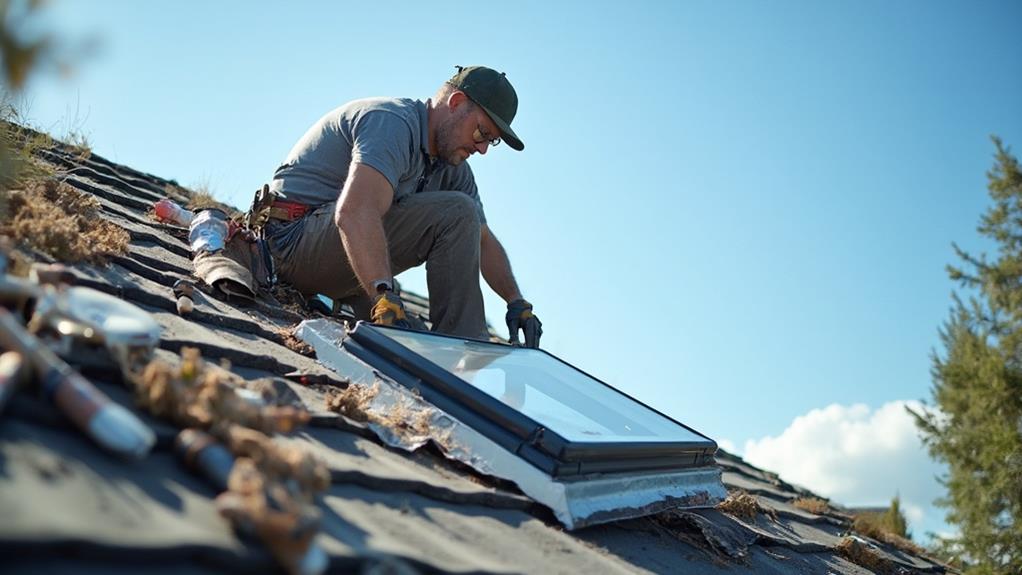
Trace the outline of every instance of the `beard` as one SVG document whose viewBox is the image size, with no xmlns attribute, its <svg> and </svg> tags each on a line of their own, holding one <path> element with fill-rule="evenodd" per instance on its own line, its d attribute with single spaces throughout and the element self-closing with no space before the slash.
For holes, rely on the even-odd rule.
<svg viewBox="0 0 1022 575">
<path fill-rule="evenodd" d="M 456 166 L 463 162 L 472 152 L 456 144 L 456 135 L 457 129 L 460 123 L 470 110 L 468 106 L 464 106 L 456 113 L 447 117 L 437 128 L 436 138 L 437 156 L 446 163 L 453 166 Z"/>
</svg>

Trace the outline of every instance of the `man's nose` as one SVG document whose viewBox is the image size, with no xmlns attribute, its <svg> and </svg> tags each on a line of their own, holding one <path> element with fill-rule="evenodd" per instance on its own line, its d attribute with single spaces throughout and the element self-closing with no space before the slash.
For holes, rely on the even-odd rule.
<svg viewBox="0 0 1022 575">
<path fill-rule="evenodd" d="M 475 148 L 480 154 L 485 155 L 488 150 L 489 144 L 488 140 L 480 143 L 475 143 Z"/>
</svg>

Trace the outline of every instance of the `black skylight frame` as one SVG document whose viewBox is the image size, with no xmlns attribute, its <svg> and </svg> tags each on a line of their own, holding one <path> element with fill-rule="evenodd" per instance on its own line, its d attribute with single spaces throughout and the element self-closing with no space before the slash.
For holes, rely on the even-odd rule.
<svg viewBox="0 0 1022 575">
<path fill-rule="evenodd" d="M 569 440 L 426 358 L 387 336 L 387 332 L 404 330 L 359 322 L 342 344 L 347 351 L 407 388 L 417 390 L 425 400 L 551 476 L 567 478 L 592 473 L 659 471 L 714 465 L 713 455 L 717 447 L 713 440 L 543 350 L 539 351 L 601 384 L 618 394 L 700 437 L 706 441 L 580 442 Z M 508 346 L 483 340 L 448 336 L 431 332 L 426 335 L 488 346 Z"/>
</svg>

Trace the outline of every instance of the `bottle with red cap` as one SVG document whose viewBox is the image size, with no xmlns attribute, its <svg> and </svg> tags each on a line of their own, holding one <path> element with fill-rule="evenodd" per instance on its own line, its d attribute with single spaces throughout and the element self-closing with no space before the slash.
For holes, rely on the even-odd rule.
<svg viewBox="0 0 1022 575">
<path fill-rule="evenodd" d="M 185 227 L 189 226 L 194 216 L 193 212 L 181 206 L 169 198 L 164 198 L 154 203 L 154 210 L 156 217 L 162 221 L 176 224 Z"/>
</svg>

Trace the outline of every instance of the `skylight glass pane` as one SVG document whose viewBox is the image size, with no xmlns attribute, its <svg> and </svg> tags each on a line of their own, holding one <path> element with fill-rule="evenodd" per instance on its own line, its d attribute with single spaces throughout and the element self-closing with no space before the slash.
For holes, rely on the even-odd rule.
<svg viewBox="0 0 1022 575">
<path fill-rule="evenodd" d="M 626 442 L 689 442 L 708 443 L 707 439 L 683 427 L 542 351 L 496 344 L 468 341 L 417 332 L 388 329 L 380 332 L 457 376 L 461 379 L 527 416 L 569 441 L 585 443 Z"/>
</svg>

